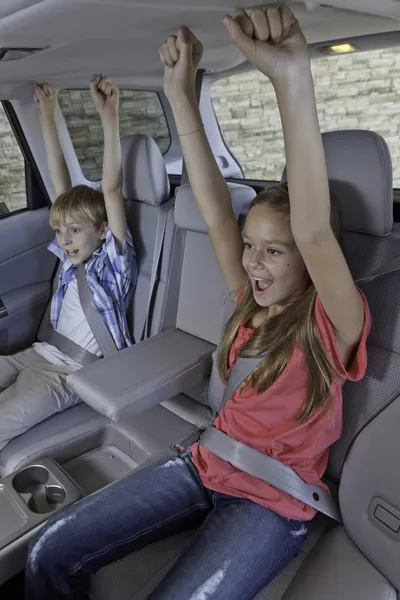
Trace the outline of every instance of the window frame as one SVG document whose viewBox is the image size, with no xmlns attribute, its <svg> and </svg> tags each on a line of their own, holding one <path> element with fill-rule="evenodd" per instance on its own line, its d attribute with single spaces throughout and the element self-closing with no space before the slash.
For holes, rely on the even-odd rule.
<svg viewBox="0 0 400 600">
<path fill-rule="evenodd" d="M 6 219 L 25 212 L 51 206 L 50 198 L 24 133 L 12 104 L 9 100 L 1 100 L 2 107 L 7 118 L 16 141 L 18 143 L 24 162 L 26 198 L 27 203 L 26 207 L 2 214 L 0 214 L 0 220 Z"/>
<path fill-rule="evenodd" d="M 328 56 L 326 49 L 332 44 L 351 41 L 358 47 L 356 54 L 364 54 L 368 52 L 382 50 L 398 50 L 400 54 L 400 30 L 390 32 L 357 36 L 351 39 L 347 38 L 339 38 L 334 40 L 309 44 L 310 56 L 313 62 Z M 246 175 L 246 169 L 234 155 L 234 150 L 229 148 L 227 144 L 213 104 L 211 90 L 213 84 L 219 80 L 251 72 L 257 72 L 257 70 L 250 62 L 245 62 L 222 73 L 212 73 L 207 75 L 206 79 L 210 97 L 210 102 L 215 114 L 215 119 L 219 128 L 221 139 L 230 155 L 234 157 L 239 167 L 243 173 L 243 184 L 247 181 L 263 181 L 268 182 L 271 180 L 265 179 L 265 180 L 250 178 Z M 394 203 L 400 203 L 400 186 L 398 181 L 396 181 L 397 187 L 393 187 Z M 347 56 L 338 54 L 333 56 Z M 230 180 L 229 176 L 224 179 Z M 234 177 L 232 181 L 237 180 Z"/>
</svg>

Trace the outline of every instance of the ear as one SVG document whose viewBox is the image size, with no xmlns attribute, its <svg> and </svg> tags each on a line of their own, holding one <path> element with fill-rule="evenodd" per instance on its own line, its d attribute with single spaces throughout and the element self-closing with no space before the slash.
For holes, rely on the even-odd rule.
<svg viewBox="0 0 400 600">
<path fill-rule="evenodd" d="M 108 222 L 103 222 L 100 228 L 100 239 L 104 241 L 106 238 L 106 234 L 108 227 Z"/>
</svg>

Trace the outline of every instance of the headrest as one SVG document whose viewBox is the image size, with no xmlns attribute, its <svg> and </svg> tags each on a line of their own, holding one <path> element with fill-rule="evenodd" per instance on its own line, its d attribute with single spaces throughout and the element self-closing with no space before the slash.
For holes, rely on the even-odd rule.
<svg viewBox="0 0 400 600">
<path fill-rule="evenodd" d="M 192 189 L 190 185 L 183 185 L 178 189 L 175 202 L 175 222 L 178 227 L 187 230 L 199 233 L 207 233 L 207 227 L 205 222 L 199 211 Z M 240 214 L 246 214 L 249 205 L 257 193 L 249 186 L 239 184 L 227 183 L 231 194 L 234 212 L 239 221 Z"/>
<path fill-rule="evenodd" d="M 159 148 L 155 141 L 150 136 L 144 135 L 132 135 L 122 137 L 121 142 L 123 174 L 123 197 L 127 200 L 135 200 L 154 205 L 158 205 L 168 198 L 170 189 L 168 176 L 163 157 Z"/>
<path fill-rule="evenodd" d="M 393 192 L 391 156 L 387 144 L 383 138 L 374 132 L 362 130 L 344 130 L 328 132 L 322 135 L 331 190 L 337 198 L 340 206 L 343 230 L 353 231 L 380 236 L 386 235 L 392 230 L 393 218 Z M 281 179 L 286 182 L 286 171 Z"/>
</svg>

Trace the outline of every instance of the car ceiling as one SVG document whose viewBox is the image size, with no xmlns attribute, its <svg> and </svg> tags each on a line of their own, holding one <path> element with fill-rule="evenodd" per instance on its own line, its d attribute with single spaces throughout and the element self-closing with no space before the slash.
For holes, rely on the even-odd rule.
<svg viewBox="0 0 400 600">
<path fill-rule="evenodd" d="M 254 6 L 254 1 L 246 0 L 236 3 L 228 0 L 0 0 L 0 47 L 49 47 L 39 53 L 16 61 L 0 62 L 0 93 L 3 98 L 21 98 L 31 94 L 32 82 L 45 79 L 57 87 L 83 87 L 94 72 L 106 73 L 122 86 L 156 90 L 162 83 L 162 70 L 157 49 L 170 33 L 174 33 L 180 24 L 187 24 L 203 42 L 205 49 L 203 67 L 210 72 L 221 72 L 243 63 L 243 57 L 230 42 L 222 21 L 224 14 L 231 12 L 238 6 L 249 7 Z M 303 2 L 287 1 L 299 19 L 309 43 L 356 37 L 362 35 L 400 30 L 400 0 L 330 0 L 330 4 L 309 0 Z"/>
</svg>

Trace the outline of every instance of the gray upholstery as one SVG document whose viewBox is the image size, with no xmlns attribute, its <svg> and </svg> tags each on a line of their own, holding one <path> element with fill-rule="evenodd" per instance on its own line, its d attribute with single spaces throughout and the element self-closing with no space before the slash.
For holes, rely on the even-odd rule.
<svg viewBox="0 0 400 600">
<path fill-rule="evenodd" d="M 385 140 L 380 136 L 370 131 L 356 130 L 345 130 L 323 133 L 323 138 L 327 167 L 331 189 L 340 202 L 342 221 L 344 230 L 366 233 L 379 236 L 388 234 L 391 230 L 393 221 L 392 210 L 393 199 L 392 180 L 392 167 L 390 153 Z M 286 180 L 286 171 L 281 179 Z"/>
<path fill-rule="evenodd" d="M 133 176 L 137 169 L 136 163 L 139 162 L 138 186 L 132 184 L 124 186 L 125 202 L 128 224 L 133 235 L 139 270 L 138 280 L 133 299 L 127 313 L 129 327 L 133 337 L 139 340 L 146 311 L 158 218 L 160 209 L 159 204 L 168 200 L 169 184 L 167 172 L 158 146 L 147 136 L 138 135 L 122 138 L 122 156 L 125 181 Z M 75 447 L 85 452 L 95 446 L 100 439 L 91 434 L 99 431 L 98 424 L 100 418 L 102 424 L 108 421 L 87 406 L 82 405 L 55 416 L 36 426 L 26 433 L 9 443 L 0 453 L 0 476 L 7 473 L 37 457 L 46 454 L 63 462 L 70 459 L 69 448 Z M 153 335 L 161 330 L 175 231 L 173 202 L 171 199 L 166 229 L 161 265 L 152 315 L 150 331 Z M 84 409 L 88 411 L 81 422 L 79 416 Z M 152 183 L 147 180 L 152 177 L 155 179 Z M 146 184 L 150 191 L 146 194 Z"/>
<path fill-rule="evenodd" d="M 348 535 L 343 527 L 337 526 L 325 535 L 310 554 L 285 594 L 281 600 L 397 600 L 397 592 L 370 562 L 363 555 Z"/>
<path fill-rule="evenodd" d="M 359 434 L 346 459 L 342 472 L 339 496 L 344 524 L 348 533 L 366 556 L 391 583 L 396 589 L 400 590 L 400 481 L 399 472 L 400 438 L 399 434 L 400 422 L 400 396 L 375 417 Z"/>
<path fill-rule="evenodd" d="M 213 345 L 176 329 L 169 329 L 140 343 L 112 355 L 71 374 L 67 378 L 68 384 L 85 402 L 101 413 L 116 421 L 120 421 L 149 408 L 198 384 L 209 376 Z"/>
<path fill-rule="evenodd" d="M 346 231 L 344 243 L 345 252 L 354 276 L 360 276 L 388 258 L 400 254 L 400 235 L 396 232 L 390 234 L 392 209 L 391 202 L 390 161 L 379 138 L 365 133 L 349 132 L 347 145 L 347 132 L 324 135 L 329 173 L 340 202 Z M 370 427 L 374 425 L 373 417 L 391 402 L 398 389 L 399 360 L 396 351 L 398 313 L 393 299 L 399 297 L 400 276 L 393 274 L 363 286 L 369 299 L 375 324 L 370 339 L 369 350 L 370 356 L 367 377 L 358 384 L 346 384 L 344 391 L 344 430 L 342 438 L 333 449 L 329 465 L 329 474 L 339 480 L 345 458 L 352 443 L 353 449 L 349 457 L 350 462 L 366 424 L 371 421 Z M 214 343 L 218 340 L 229 300 L 228 292 L 220 274 L 206 232 L 205 225 L 196 209 L 190 189 L 186 186 L 178 193 L 175 217 L 177 225 L 185 228 L 185 250 L 182 264 L 176 325 L 183 330 Z M 316 550 L 300 569 L 290 588 L 290 600 L 304 597 L 325 600 L 332 598 L 374 598 L 384 600 L 396 597 L 394 588 L 365 557 L 342 529 L 337 529 L 322 539 Z M 277 600 L 282 598 L 286 588 L 308 550 L 305 545 L 299 558 L 269 586 L 259 594 L 258 600 Z M 353 470 L 349 469 L 348 509 L 350 515 L 358 510 L 357 479 Z M 213 373 L 208 392 L 209 403 L 220 394 L 220 381 Z M 124 568 L 137 582 L 136 557 L 132 555 L 124 560 Z M 368 485 L 368 462 L 364 459 L 372 450 L 362 447 L 357 455 L 365 468 L 364 488 Z M 362 533 L 366 517 L 364 512 L 358 515 L 357 534 L 365 545 L 365 539 Z M 147 581 L 153 581 L 151 589 L 139 578 L 148 593 L 159 579 L 157 563 Z M 126 595 L 109 593 L 111 598 L 142 598 L 141 592 Z M 120 568 L 117 563 L 102 573 L 103 585 L 107 574 Z M 373 557 L 386 548 L 380 537 Z M 358 573 L 365 577 L 366 587 L 361 589 Z M 355 169 L 350 159 L 355 155 L 363 156 L 362 162 L 356 157 Z M 329 570 L 331 560 L 335 560 L 337 569 Z M 98 591 L 94 600 L 102 600 L 104 596 Z M 170 558 L 176 561 L 176 545 Z M 342 506 L 343 516 L 346 524 L 346 506 Z M 382 375 L 386 368 L 388 377 Z M 197 392 L 189 395 L 195 399 Z M 357 576 L 352 581 L 349 574 Z M 347 494 L 346 487 L 340 494 Z"/>
<path fill-rule="evenodd" d="M 0 478 L 28 464 L 37 458 L 45 455 L 53 457 L 56 461 L 62 463 L 90 450 L 98 445 L 105 427 L 109 420 L 92 409 L 86 403 L 81 403 L 49 418 L 31 429 L 24 434 L 12 440 L 0 453 Z"/>
<path fill-rule="evenodd" d="M 208 236 L 206 225 L 199 212 L 190 185 L 180 187 L 176 197 L 175 212 L 175 221 L 178 227 L 185 230 L 185 243 L 179 290 L 177 318 L 177 327 L 191 334 L 209 341 L 214 344 L 218 343 L 226 313 L 226 307 L 229 302 L 229 291 L 223 279 Z M 249 204 L 255 196 L 255 191 L 247 186 L 229 183 L 232 200 L 237 217 L 247 212 Z"/>
<path fill-rule="evenodd" d="M 134 241 L 138 263 L 139 273 L 134 295 L 127 313 L 129 327 L 135 340 L 140 340 L 147 306 L 153 257 L 159 212 L 159 207 L 128 199 L 125 203 L 128 222 Z M 169 200 L 168 204 L 169 210 L 166 227 L 160 270 L 155 299 L 153 306 L 150 333 L 155 334 L 161 330 L 164 311 L 170 267 L 175 235 L 174 212 L 173 200 Z"/>
<path fill-rule="evenodd" d="M 373 326 L 368 341 L 368 366 L 366 376 L 361 382 L 354 384 L 349 382 L 345 384 L 344 391 L 343 418 L 343 436 L 331 449 L 328 473 L 338 480 L 345 457 L 350 446 L 358 434 L 375 415 L 393 401 L 400 388 L 400 313 L 397 309 L 397 303 L 392 301 L 400 296 L 400 274 L 391 274 L 360 286 L 367 295 L 373 319 Z M 345 234 L 344 245 L 346 256 L 353 274 L 357 277 L 396 255 L 400 255 L 400 232 L 395 230 L 388 236 L 378 238 L 357 233 Z"/>
<path fill-rule="evenodd" d="M 344 389 L 344 428 L 342 438 L 332 450 L 329 465 L 330 476 L 340 481 L 339 496 L 345 529 L 339 526 L 322 535 L 328 521 L 318 516 L 310 525 L 316 530 L 295 561 L 269 586 L 258 595 L 257 600 L 281 600 L 292 578 L 284 600 L 330 600 L 334 598 L 375 600 L 395 600 L 398 586 L 398 542 L 392 535 L 388 535 L 382 520 L 393 525 L 400 505 L 400 491 L 396 474 L 398 449 L 400 375 L 399 348 L 400 333 L 399 328 L 400 312 L 398 305 L 400 275 L 392 274 L 363 286 L 369 300 L 375 324 L 369 340 L 369 361 L 367 377 L 358 384 L 347 383 Z M 400 254 L 400 231 L 391 231 L 391 201 L 390 160 L 380 139 L 371 133 L 350 131 L 324 135 L 329 173 L 341 204 L 345 228 L 344 248 L 353 276 L 361 275 L 388 258 Z M 165 305 L 176 303 L 176 328 L 184 335 L 190 335 L 211 344 L 218 342 L 230 296 L 218 268 L 204 224 L 198 212 L 189 186 L 184 186 L 179 192 L 175 211 L 183 252 L 173 251 L 173 271 L 166 266 L 167 282 Z M 147 548 L 106 568 L 94 578 L 91 593 L 94 600 L 144 600 L 186 547 L 193 533 L 189 532 Z M 130 442 L 148 454 L 151 447 L 158 451 L 171 451 L 171 444 L 166 434 L 171 430 L 190 436 L 211 415 L 207 408 L 204 385 L 196 387 L 117 425 L 106 425 L 128 431 Z M 243 213 L 254 195 L 244 186 L 233 186 L 233 202 Z M 216 380 L 210 384 L 208 398 L 217 393 Z M 151 421 L 157 431 L 151 444 Z M 107 420 L 100 416 L 99 432 Z M 320 542 L 307 558 L 312 546 L 320 537 Z M 388 515 L 388 503 L 393 505 L 392 516 Z M 161 431 L 166 421 L 168 432 Z M 15 459 L 9 455 L 8 463 Z"/>
<path fill-rule="evenodd" d="M 162 155 L 156 142 L 150 137 L 146 135 L 132 135 L 121 138 L 123 173 L 123 193 L 128 224 L 133 236 L 138 263 L 139 273 L 134 295 L 127 314 L 129 327 L 135 340 L 140 340 L 146 312 L 158 219 L 160 212 L 159 205 L 168 202 L 170 190 L 169 179 Z M 157 333 L 161 330 L 166 294 L 166 288 L 170 267 L 175 234 L 174 213 L 174 201 L 170 199 L 159 278 L 157 285 L 157 292 L 152 309 L 152 317 L 150 329 L 151 334 Z"/>
<path fill-rule="evenodd" d="M 179 228 L 198 233 L 207 233 L 207 226 L 197 206 L 192 189 L 190 185 L 183 185 L 178 189 L 176 197 L 175 220 L 176 224 Z M 256 196 L 255 192 L 251 187 L 230 183 L 229 188 L 232 200 L 232 204 L 235 215 L 238 220 L 242 214 L 247 214 L 248 207 L 251 201 Z"/>
<path fill-rule="evenodd" d="M 168 175 L 165 168 L 163 157 L 156 142 L 149 135 L 132 135 L 121 138 L 123 175 L 123 194 L 124 198 L 129 198 L 150 204 L 159 205 L 168 198 L 170 190 Z"/>
</svg>

